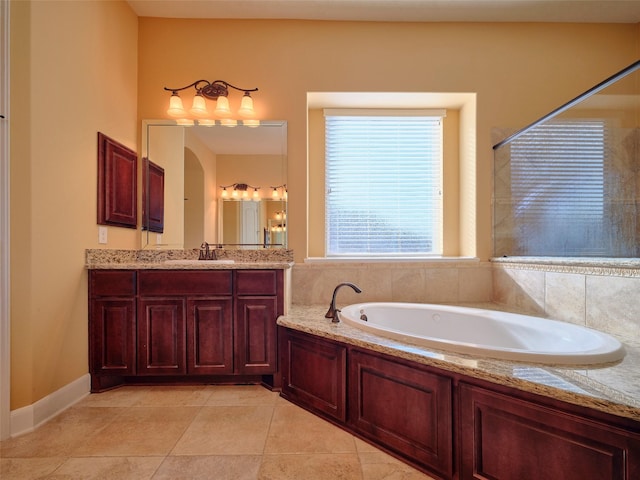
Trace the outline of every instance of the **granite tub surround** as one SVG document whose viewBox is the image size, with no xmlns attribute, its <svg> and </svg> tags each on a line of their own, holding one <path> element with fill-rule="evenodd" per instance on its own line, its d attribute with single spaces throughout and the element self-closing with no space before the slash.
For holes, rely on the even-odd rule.
<svg viewBox="0 0 640 480">
<path fill-rule="evenodd" d="M 278 325 L 296 330 L 404 359 L 492 382 L 560 400 L 577 405 L 640 421 L 640 372 L 637 367 L 640 361 L 640 341 L 618 337 L 625 345 L 627 354 L 620 363 L 594 366 L 573 366 L 569 368 L 558 366 L 546 366 L 497 360 L 433 350 L 393 340 L 362 331 L 343 323 L 335 324 L 324 317 L 326 306 L 313 306 L 293 305 L 287 314 L 278 318 Z"/>
<path fill-rule="evenodd" d="M 219 263 L 204 261 L 189 263 L 166 263 L 167 261 L 190 260 L 197 260 L 199 255 L 199 249 L 147 250 L 101 249 L 87 249 L 85 253 L 85 264 L 88 269 L 232 269 L 241 268 L 245 269 L 258 268 L 290 268 L 293 264 L 293 250 L 280 249 L 246 250 L 236 250 L 216 249 L 217 258 L 221 260 L 233 260 L 235 263 Z"/>
</svg>

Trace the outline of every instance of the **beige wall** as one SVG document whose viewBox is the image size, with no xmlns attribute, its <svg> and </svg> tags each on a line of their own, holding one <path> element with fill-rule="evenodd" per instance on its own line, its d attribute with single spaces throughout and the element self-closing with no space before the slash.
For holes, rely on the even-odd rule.
<svg viewBox="0 0 640 480">
<path fill-rule="evenodd" d="M 460 238 L 465 251 L 475 251 L 482 261 L 491 255 L 491 127 L 522 127 L 636 60 L 638 53 L 638 29 L 637 25 L 553 24 L 443 24 L 294 21 L 233 21 L 157 19 L 141 18 L 140 23 L 139 115 L 143 118 L 160 118 L 165 116 L 169 96 L 162 87 L 186 85 L 199 78 L 222 79 L 247 88 L 260 87 L 253 100 L 261 118 L 288 120 L 288 163 L 290 242 L 298 262 L 305 258 L 307 246 L 307 92 L 337 91 L 406 92 L 477 92 L 477 128 L 471 138 L 477 145 L 477 164 L 463 183 L 464 194 L 477 198 L 477 209 L 461 217 Z M 475 249 L 465 247 L 468 238 L 477 238 Z M 215 45 L 215 55 L 202 54 L 210 45 Z M 171 69 L 166 68 L 170 58 Z"/>
<path fill-rule="evenodd" d="M 85 248 L 99 248 L 96 220 L 97 135 L 99 131 L 136 150 L 139 125 L 136 119 L 137 51 L 137 18 L 124 2 L 33 2 L 11 1 L 11 103 L 13 115 L 10 120 L 11 146 L 11 410 L 29 405 L 87 373 L 87 275 L 83 265 Z M 107 248 L 136 248 L 140 240 L 137 230 L 109 227 Z"/>
</svg>

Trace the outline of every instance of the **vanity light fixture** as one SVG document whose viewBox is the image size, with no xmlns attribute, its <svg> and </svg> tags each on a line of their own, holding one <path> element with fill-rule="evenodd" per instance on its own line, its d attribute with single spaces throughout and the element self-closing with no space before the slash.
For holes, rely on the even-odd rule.
<svg viewBox="0 0 640 480">
<path fill-rule="evenodd" d="M 236 183 L 219 187 L 222 189 L 221 196 L 223 199 L 227 199 L 248 200 L 250 199 L 250 194 L 249 189 L 254 189 L 251 195 L 251 199 L 255 201 L 260 201 L 259 187 L 252 186 L 244 183 Z M 227 189 L 229 189 L 232 188 L 231 195 Z"/>
<path fill-rule="evenodd" d="M 212 82 L 205 80 L 199 80 L 186 86 L 178 88 L 163 87 L 167 91 L 171 91 L 171 95 L 167 114 L 181 121 L 193 117 L 204 125 L 211 125 L 211 117 L 205 99 L 216 100 L 215 116 L 222 117 L 221 125 L 232 126 L 238 125 L 238 121 L 228 117 L 232 117 L 228 96 L 230 88 L 244 93 L 237 113 L 243 117 L 253 117 L 255 114 L 251 92 L 258 91 L 258 88 L 248 89 L 239 88 L 223 80 L 216 80 Z M 196 90 L 190 111 L 185 110 L 182 100 L 178 93 L 192 87 Z M 249 118 L 242 123 L 248 126 L 259 126 L 259 120 Z"/>
<path fill-rule="evenodd" d="M 283 200 L 287 200 L 288 193 L 287 192 L 287 188 L 286 184 L 281 184 L 283 185 L 275 186 L 271 186 L 272 190 L 272 199 L 276 200 L 282 198 Z"/>
</svg>

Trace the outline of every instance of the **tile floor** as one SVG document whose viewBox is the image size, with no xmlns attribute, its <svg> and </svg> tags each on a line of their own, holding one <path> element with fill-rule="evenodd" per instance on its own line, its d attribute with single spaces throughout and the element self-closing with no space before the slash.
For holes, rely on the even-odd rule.
<svg viewBox="0 0 640 480">
<path fill-rule="evenodd" d="M 292 404 L 260 386 L 194 386 L 190 387 L 124 387 L 103 393 L 90 395 L 33 432 L 0 443 L 0 476 L 1 480 L 28 479 L 96 479 L 139 480 L 150 479 L 317 480 L 427 480 L 432 479 L 344 431 Z"/>
</svg>

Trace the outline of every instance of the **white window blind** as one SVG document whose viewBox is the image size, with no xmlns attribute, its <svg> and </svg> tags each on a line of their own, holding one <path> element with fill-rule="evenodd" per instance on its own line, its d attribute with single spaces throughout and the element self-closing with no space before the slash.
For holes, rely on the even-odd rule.
<svg viewBox="0 0 640 480">
<path fill-rule="evenodd" d="M 511 146 L 511 161 L 512 193 L 516 230 L 519 234 L 519 243 L 528 255 L 596 255 L 605 251 L 607 242 L 605 238 L 605 148 L 606 126 L 603 120 L 556 120 L 538 126 L 514 141 Z"/>
<path fill-rule="evenodd" d="M 441 204 L 442 120 L 443 113 L 427 115 L 411 112 L 409 116 L 398 113 L 364 113 L 325 111 L 326 139 L 326 203 L 326 256 L 415 256 L 441 253 L 442 208 Z"/>
</svg>

